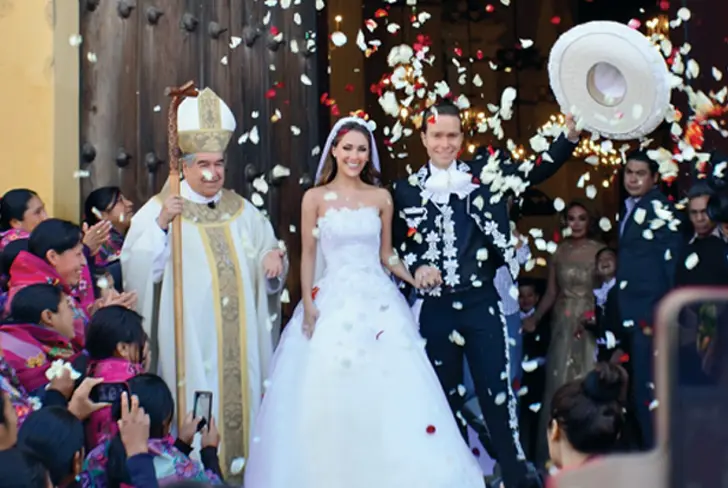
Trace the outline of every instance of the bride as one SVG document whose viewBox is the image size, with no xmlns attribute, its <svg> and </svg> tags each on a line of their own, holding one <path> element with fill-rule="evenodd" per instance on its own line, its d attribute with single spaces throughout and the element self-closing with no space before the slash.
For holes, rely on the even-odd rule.
<svg viewBox="0 0 728 488">
<path fill-rule="evenodd" d="M 412 285 L 415 281 L 396 255 L 391 244 L 392 203 L 388 192 L 377 186 L 380 165 L 371 130 L 364 120 L 352 116 L 338 120 L 328 138 L 317 172 L 317 186 L 305 193 L 302 205 L 302 250 L 301 280 L 303 299 L 285 330 L 273 361 L 272 372 L 254 431 L 245 477 L 245 488 L 404 488 L 484 488 L 483 476 L 471 452 L 465 444 L 426 353 L 409 306 L 383 268 Z"/>
</svg>

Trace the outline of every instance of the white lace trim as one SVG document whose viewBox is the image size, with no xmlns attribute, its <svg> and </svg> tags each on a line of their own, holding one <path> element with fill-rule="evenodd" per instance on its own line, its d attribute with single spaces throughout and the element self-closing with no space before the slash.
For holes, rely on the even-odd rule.
<svg viewBox="0 0 728 488">
<path fill-rule="evenodd" d="M 508 330 L 500 299 L 498 302 L 499 315 L 502 326 L 504 340 L 505 358 L 505 370 L 504 374 L 506 385 L 507 403 L 509 422 L 514 445 L 517 455 L 517 459 L 522 461 L 527 460 L 521 444 L 520 439 L 519 424 L 517 408 L 517 399 L 510 382 L 510 373 L 511 367 L 510 363 L 509 336 Z"/>
</svg>

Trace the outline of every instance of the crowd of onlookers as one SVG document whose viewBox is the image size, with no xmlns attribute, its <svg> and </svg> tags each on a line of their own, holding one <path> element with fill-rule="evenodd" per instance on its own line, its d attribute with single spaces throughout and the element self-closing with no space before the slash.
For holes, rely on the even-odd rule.
<svg viewBox="0 0 728 488">
<path fill-rule="evenodd" d="M 0 269 L 2 273 L 0 357 L 0 487 L 153 487 L 179 481 L 220 484 L 224 474 L 217 457 L 219 437 L 213 418 L 206 426 L 189 414 L 175 438 L 171 436 L 175 405 L 169 386 L 157 376 L 148 372 L 149 344 L 140 316 L 134 311 L 136 295 L 123 290 L 119 256 L 132 214 L 131 204 L 116 187 L 104 187 L 88 195 L 83 225 L 48 217 L 41 198 L 31 190 L 17 189 L 5 193 L 0 204 Z M 655 306 L 668 291 L 679 286 L 728 284 L 726 233 L 705 212 L 711 189 L 698 183 L 689 192 L 684 211 L 676 208 L 659 190 L 656 164 L 640 152 L 629 155 L 622 180 L 628 194 L 612 247 L 599 239 L 597 221 L 586 204 L 574 201 L 563 212 L 565 230 L 549 264 L 546 284 L 521 276 L 517 301 L 508 291 L 515 284 L 506 273 L 497 284 L 507 314 L 513 358 L 511 377 L 520 399 L 521 436 L 528 456 L 540 465 L 550 459 L 559 468 L 575 467 L 614 450 L 648 449 L 654 440 L 651 428 L 653 315 Z M 512 205 L 515 235 L 519 238 L 519 261 L 527 262 L 534 239 L 518 233 L 518 203 Z M 710 382 L 700 348 L 694 348 L 694 375 Z M 102 386 L 125 383 L 125 393 L 115 397 Z M 480 426 L 481 439 L 487 448 L 487 426 Z M 193 452 L 193 440 L 199 435 L 200 452 Z"/>
<path fill-rule="evenodd" d="M 0 487 L 154 487 L 180 481 L 220 484 L 223 476 L 217 456 L 219 435 L 213 418 L 206 425 L 189 415 L 174 439 L 170 436 L 175 409 L 172 392 L 161 378 L 147 372 L 149 343 L 140 316 L 134 310 L 136 294 L 123 291 L 118 258 L 132 214 L 131 204 L 115 186 L 94 190 L 87 199 L 83 226 L 48 217 L 41 198 L 31 190 L 17 189 L 6 192 L 0 204 L 0 266 L 3 273 L 0 347 Z M 200 452 L 193 455 L 193 439 L 199 435 Z M 123 392 L 112 387 L 123 383 Z"/>
</svg>

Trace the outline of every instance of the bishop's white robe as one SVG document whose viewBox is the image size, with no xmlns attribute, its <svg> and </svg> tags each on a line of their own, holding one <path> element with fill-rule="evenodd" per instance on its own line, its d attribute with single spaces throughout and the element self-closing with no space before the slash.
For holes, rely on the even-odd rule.
<svg viewBox="0 0 728 488">
<path fill-rule="evenodd" d="M 186 409 L 192 411 L 194 391 L 213 391 L 213 411 L 221 436 L 221 464 L 224 471 L 236 457 L 247 457 L 252 427 L 263 393 L 263 385 L 278 333 L 279 295 L 286 276 L 271 280 L 266 279 L 262 266 L 263 257 L 278 246 L 271 224 L 250 202 L 229 190 L 223 190 L 213 199 L 206 199 L 195 193 L 184 180 L 180 192 L 185 199 L 182 217 L 182 255 L 184 307 L 185 377 Z M 137 311 L 144 316 L 153 351 L 157 350 L 158 371 L 176 397 L 176 368 L 171 241 L 172 225 L 166 234 L 156 221 L 168 192 L 164 190 L 143 206 L 133 218 L 121 254 L 125 291 L 137 291 L 139 297 Z M 161 281 L 161 291 L 154 290 Z M 214 208 L 207 204 L 216 201 Z"/>
</svg>

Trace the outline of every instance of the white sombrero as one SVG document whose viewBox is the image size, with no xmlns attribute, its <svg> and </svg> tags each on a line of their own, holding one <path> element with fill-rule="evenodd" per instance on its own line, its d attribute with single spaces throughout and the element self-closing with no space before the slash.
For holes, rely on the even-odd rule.
<svg viewBox="0 0 728 488">
<path fill-rule="evenodd" d="M 664 119 L 670 104 L 671 89 L 670 76 L 666 63 L 658 49 L 641 33 L 625 25 L 608 21 L 596 21 L 576 26 L 560 36 L 551 51 L 549 59 L 549 74 L 551 87 L 563 112 L 572 113 L 581 119 L 585 129 L 611 139 L 622 140 L 636 139 L 651 133 Z"/>
</svg>

